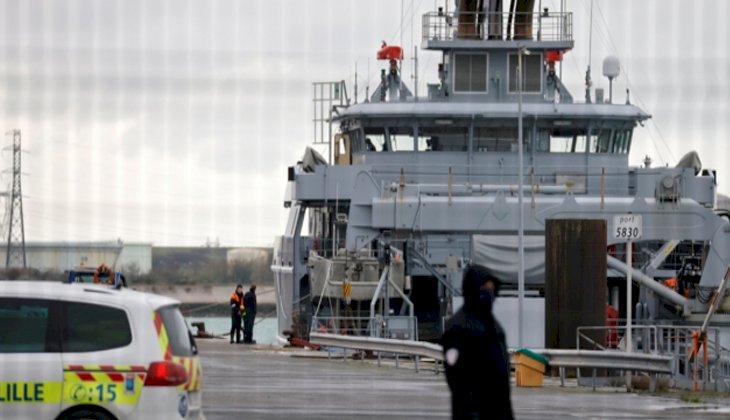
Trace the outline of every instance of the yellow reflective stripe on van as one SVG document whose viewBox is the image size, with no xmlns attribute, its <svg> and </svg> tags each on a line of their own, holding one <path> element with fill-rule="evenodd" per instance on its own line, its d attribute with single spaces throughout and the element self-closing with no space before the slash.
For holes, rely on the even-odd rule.
<svg viewBox="0 0 730 420">
<path fill-rule="evenodd" d="M 0 382 L 0 404 L 18 404 L 41 403 L 59 403 L 61 400 L 61 388 L 62 386 L 60 382 L 35 382 L 31 381 L 7 382 Z"/>
<path fill-rule="evenodd" d="M 188 377 L 188 381 L 184 384 L 178 386 L 178 390 L 196 391 L 201 389 L 201 368 L 198 356 L 190 357 L 173 356 L 171 347 L 166 329 L 159 312 L 153 310 L 152 316 L 161 351 L 166 361 L 170 361 L 181 364 L 184 368 Z"/>
<path fill-rule="evenodd" d="M 191 391 L 197 391 L 201 389 L 201 369 L 200 362 L 198 357 L 185 357 L 173 356 L 171 361 L 181 364 L 185 369 L 188 376 L 188 381 L 184 384 L 179 386 L 177 389 Z"/>
<path fill-rule="evenodd" d="M 189 385 L 188 390 L 196 391 L 201 389 L 201 370 L 200 361 L 199 357 L 190 358 L 191 362 L 191 369 L 190 367 L 191 375 L 191 380 L 189 381 Z"/>
<path fill-rule="evenodd" d="M 160 314 L 156 311 L 153 311 L 152 314 L 154 325 L 161 351 L 165 360 L 172 360 L 172 354 L 170 345 L 168 335 Z"/>
</svg>

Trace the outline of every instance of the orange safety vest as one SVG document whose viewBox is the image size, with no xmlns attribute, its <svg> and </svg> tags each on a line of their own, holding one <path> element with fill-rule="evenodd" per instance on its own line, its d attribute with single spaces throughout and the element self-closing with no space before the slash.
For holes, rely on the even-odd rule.
<svg viewBox="0 0 730 420">
<path fill-rule="evenodd" d="M 230 299 L 233 301 L 235 301 L 235 303 L 240 304 L 242 303 L 242 298 L 234 291 L 231 295 Z"/>
<path fill-rule="evenodd" d="M 244 305 L 242 297 L 240 296 L 234 291 L 230 297 L 231 301 L 235 302 L 241 312 L 244 308 Z"/>
</svg>

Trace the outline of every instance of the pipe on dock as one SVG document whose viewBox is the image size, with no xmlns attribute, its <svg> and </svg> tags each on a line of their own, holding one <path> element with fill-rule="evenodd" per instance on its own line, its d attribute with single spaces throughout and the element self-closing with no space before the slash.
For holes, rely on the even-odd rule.
<svg viewBox="0 0 730 420">
<path fill-rule="evenodd" d="M 683 296 L 661 284 L 641 271 L 634 268 L 632 271 L 632 279 L 636 282 L 646 287 L 651 290 L 662 298 L 676 305 L 681 306 L 683 311 L 687 313 L 689 306 L 689 300 Z M 626 275 L 628 272 L 628 266 L 623 262 L 607 254 L 607 262 L 609 267 L 620 271 Z"/>
</svg>

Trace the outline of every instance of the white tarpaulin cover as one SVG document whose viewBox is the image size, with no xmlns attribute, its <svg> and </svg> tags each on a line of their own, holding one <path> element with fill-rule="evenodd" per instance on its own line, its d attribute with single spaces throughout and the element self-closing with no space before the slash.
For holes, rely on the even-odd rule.
<svg viewBox="0 0 730 420">
<path fill-rule="evenodd" d="M 518 236 L 512 236 L 474 235 L 472 241 L 472 261 L 489 269 L 502 281 L 506 283 L 517 283 L 518 259 Z M 545 241 L 544 236 L 524 236 L 525 284 L 543 284 L 545 275 Z"/>
</svg>

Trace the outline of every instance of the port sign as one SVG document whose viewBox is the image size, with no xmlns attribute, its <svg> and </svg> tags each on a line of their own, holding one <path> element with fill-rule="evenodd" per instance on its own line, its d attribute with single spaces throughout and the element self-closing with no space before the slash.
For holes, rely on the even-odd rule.
<svg viewBox="0 0 730 420">
<path fill-rule="evenodd" d="M 642 238 L 642 215 L 626 214 L 624 215 L 615 215 L 613 221 L 613 238 L 626 241 L 627 245 L 626 256 L 626 335 L 628 338 L 626 341 L 626 351 L 630 353 L 633 351 L 632 346 L 633 339 L 632 328 L 632 308 L 633 304 L 632 295 L 632 276 L 633 272 L 632 253 L 632 241 Z M 630 371 L 626 371 L 627 387 L 631 385 L 631 375 Z"/>
<path fill-rule="evenodd" d="M 633 240 L 641 239 L 642 235 L 642 216 L 634 214 L 627 214 L 623 215 L 614 216 L 613 223 L 613 235 L 615 239 L 630 241 Z"/>
</svg>

